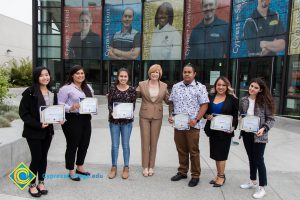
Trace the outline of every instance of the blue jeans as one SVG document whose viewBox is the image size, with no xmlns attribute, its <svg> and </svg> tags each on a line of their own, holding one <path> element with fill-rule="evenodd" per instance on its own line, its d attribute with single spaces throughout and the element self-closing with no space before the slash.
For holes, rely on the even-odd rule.
<svg viewBox="0 0 300 200">
<path fill-rule="evenodd" d="M 132 122 L 130 123 L 125 124 L 121 125 L 112 123 L 109 124 L 110 128 L 111 138 L 112 143 L 111 152 L 112 162 L 112 166 L 117 166 L 118 155 L 120 139 L 120 135 L 121 135 L 122 145 L 124 162 L 124 166 L 129 166 L 130 151 L 130 147 L 129 143 L 132 129 Z"/>
</svg>

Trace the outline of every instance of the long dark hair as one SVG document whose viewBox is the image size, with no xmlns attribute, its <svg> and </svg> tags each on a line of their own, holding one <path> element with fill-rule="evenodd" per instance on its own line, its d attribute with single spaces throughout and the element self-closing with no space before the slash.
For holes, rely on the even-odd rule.
<svg viewBox="0 0 300 200">
<path fill-rule="evenodd" d="M 117 73 L 117 78 L 115 82 L 115 86 L 116 86 L 120 83 L 118 79 L 119 76 L 121 72 L 126 72 L 128 76 L 128 80 L 127 85 L 129 81 L 129 73 L 128 69 L 124 68 L 120 68 Z"/>
<path fill-rule="evenodd" d="M 82 70 L 84 71 L 83 67 L 79 65 L 74 65 L 71 69 L 67 80 L 66 83 L 67 84 L 69 85 L 74 82 L 73 77 L 73 76 L 77 71 Z M 81 88 L 84 93 L 85 93 L 86 97 L 92 97 L 92 93 L 86 82 L 86 78 L 81 84 Z"/>
<path fill-rule="evenodd" d="M 221 76 L 217 78 L 214 84 L 214 86 L 211 90 L 211 94 L 212 93 L 216 94 L 217 93 L 216 88 L 217 82 L 220 80 L 224 81 L 227 87 L 226 94 L 233 95 L 235 98 L 236 96 L 234 92 L 234 90 L 231 86 L 231 84 L 227 77 L 223 76 Z"/>
<path fill-rule="evenodd" d="M 257 94 L 256 99 L 256 103 L 262 106 L 267 106 L 271 111 L 273 115 L 275 112 L 275 105 L 271 94 L 269 89 L 264 81 L 260 78 L 255 78 L 251 80 L 249 85 L 251 85 L 251 83 L 257 83 L 259 86 L 261 91 Z M 249 90 L 248 93 L 249 95 Z"/>
<path fill-rule="evenodd" d="M 40 66 L 33 69 L 33 81 L 32 86 L 36 88 L 37 90 L 40 87 L 39 78 L 41 74 L 41 73 L 43 70 L 47 70 L 48 73 L 50 77 L 50 80 L 46 87 L 47 87 L 48 90 L 51 90 L 51 76 L 50 71 L 47 67 L 43 66 Z"/>
<path fill-rule="evenodd" d="M 158 8 L 155 15 L 155 27 L 157 27 L 158 23 L 158 14 L 159 10 L 163 8 L 164 6 L 167 10 L 168 16 L 168 22 L 171 26 L 173 23 L 174 13 L 172 5 L 168 2 L 165 2 L 161 4 Z"/>
</svg>

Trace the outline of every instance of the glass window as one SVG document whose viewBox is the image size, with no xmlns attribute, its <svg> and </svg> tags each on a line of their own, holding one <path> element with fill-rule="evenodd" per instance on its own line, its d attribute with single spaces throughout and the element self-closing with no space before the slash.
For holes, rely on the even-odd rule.
<svg viewBox="0 0 300 200">
<path fill-rule="evenodd" d="M 62 23 L 59 23 L 55 22 L 53 23 L 38 23 L 38 33 L 41 34 L 60 34 L 61 32 L 61 27 Z"/>
<path fill-rule="evenodd" d="M 65 6 L 77 7 L 81 7 L 96 6 L 101 6 L 102 1 L 100 0 L 65 0 Z"/>
<path fill-rule="evenodd" d="M 44 8 L 39 7 L 38 10 L 38 21 L 41 22 L 61 22 L 61 8 Z"/>
<path fill-rule="evenodd" d="M 59 47 L 42 47 L 42 56 L 40 57 L 45 58 L 60 58 L 61 56 L 61 48 Z"/>
<path fill-rule="evenodd" d="M 300 55 L 294 55 L 289 57 L 289 64 L 287 82 L 287 89 L 286 87 L 287 92 L 286 101 L 285 100 L 284 115 L 285 115 L 289 117 L 300 119 L 300 68 Z"/>
<path fill-rule="evenodd" d="M 60 7 L 61 5 L 61 0 L 38 0 L 38 6 L 47 7 Z"/>
<path fill-rule="evenodd" d="M 61 46 L 61 35 L 38 35 L 38 46 Z"/>
<path fill-rule="evenodd" d="M 105 3 L 106 4 L 116 5 L 123 4 L 128 4 L 141 3 L 141 0 L 106 0 Z"/>
</svg>

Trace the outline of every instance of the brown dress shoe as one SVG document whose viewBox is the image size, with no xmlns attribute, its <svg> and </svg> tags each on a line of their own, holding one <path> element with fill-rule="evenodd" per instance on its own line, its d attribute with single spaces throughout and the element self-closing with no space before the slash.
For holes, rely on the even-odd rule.
<svg viewBox="0 0 300 200">
<path fill-rule="evenodd" d="M 125 179 L 127 179 L 129 176 L 129 167 L 124 167 L 123 170 L 122 178 Z"/>
<path fill-rule="evenodd" d="M 109 172 L 108 178 L 111 179 L 115 178 L 117 174 L 117 167 L 113 166 L 111 169 L 110 174 Z"/>
</svg>

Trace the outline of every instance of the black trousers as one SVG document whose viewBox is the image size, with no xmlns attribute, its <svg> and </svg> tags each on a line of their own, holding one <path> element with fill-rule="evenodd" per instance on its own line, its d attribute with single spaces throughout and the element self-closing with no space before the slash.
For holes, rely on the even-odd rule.
<svg viewBox="0 0 300 200">
<path fill-rule="evenodd" d="M 49 150 L 52 139 L 52 135 L 48 134 L 47 134 L 45 139 L 31 139 L 27 138 L 27 142 L 29 146 L 31 154 L 31 162 L 29 167 L 32 172 L 37 176 L 39 181 L 44 181 L 44 175 L 46 172 L 47 164 L 47 160 L 48 150 Z M 31 181 L 31 185 L 32 184 L 36 183 L 36 179 L 35 179 Z"/>
<path fill-rule="evenodd" d="M 76 165 L 83 165 L 86 156 L 87 150 L 89 146 L 91 134 L 91 115 L 87 114 L 71 114 L 67 113 L 66 116 L 66 120 L 67 120 L 62 127 L 66 140 L 67 145 L 65 155 L 65 161 L 66 169 L 71 170 L 75 169 L 74 168 L 75 159 L 76 157 Z"/>
<path fill-rule="evenodd" d="M 248 157 L 249 161 L 250 173 L 250 179 L 252 180 L 256 180 L 257 175 L 257 171 L 258 171 L 259 179 L 259 186 L 266 186 L 267 184 L 267 176 L 266 169 L 264 161 L 264 153 L 266 145 L 266 143 L 254 143 L 254 133 L 245 133 L 245 132 L 241 135 L 243 135 L 243 141 Z"/>
</svg>

